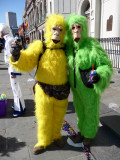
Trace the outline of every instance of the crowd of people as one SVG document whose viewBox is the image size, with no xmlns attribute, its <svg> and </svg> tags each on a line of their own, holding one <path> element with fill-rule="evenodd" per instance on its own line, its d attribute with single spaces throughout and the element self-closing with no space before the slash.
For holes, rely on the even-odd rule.
<svg viewBox="0 0 120 160">
<path fill-rule="evenodd" d="M 37 118 L 38 131 L 37 132 L 38 141 L 34 148 L 33 153 L 36 154 L 42 153 L 46 148 L 48 146 L 53 142 L 59 147 L 63 147 L 64 144 L 61 133 L 61 129 L 64 117 L 67 109 L 68 103 L 68 99 L 69 93 L 71 88 L 73 95 L 73 102 L 77 118 L 77 124 L 79 131 L 75 138 L 71 137 L 72 143 L 83 143 L 84 146 L 90 147 L 91 142 L 95 137 L 98 130 L 99 118 L 99 107 L 101 95 L 104 90 L 109 86 L 111 77 L 113 72 L 112 64 L 107 55 L 107 54 L 96 39 L 88 36 L 88 32 L 87 21 L 86 17 L 74 14 L 68 16 L 66 21 L 63 16 L 57 14 L 53 14 L 48 17 L 45 26 L 45 39 L 44 43 L 39 40 L 36 40 L 29 44 L 28 40 L 23 48 L 21 39 L 17 33 L 14 38 L 8 26 L 4 24 L 0 24 L 0 31 L 1 35 L 5 40 L 5 45 L 4 56 L 5 62 L 8 67 L 8 73 L 9 71 L 11 85 L 14 97 L 14 102 L 13 109 L 14 107 L 13 117 L 17 117 L 23 115 L 26 109 L 19 82 L 20 76 L 21 78 L 23 72 L 29 72 L 35 68 L 37 68 L 35 78 L 36 76 L 36 82 L 34 87 L 35 105 L 35 115 Z"/>
</svg>

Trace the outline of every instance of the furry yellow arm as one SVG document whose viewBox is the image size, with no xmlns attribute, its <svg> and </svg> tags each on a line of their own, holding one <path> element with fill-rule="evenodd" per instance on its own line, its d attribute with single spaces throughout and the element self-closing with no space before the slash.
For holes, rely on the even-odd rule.
<svg viewBox="0 0 120 160">
<path fill-rule="evenodd" d="M 10 55 L 10 65 L 11 63 L 13 67 L 17 70 L 23 72 L 28 72 L 34 69 L 38 62 L 39 55 L 43 52 L 43 45 L 41 41 L 39 40 L 35 40 L 34 42 L 30 44 L 26 50 L 21 50 L 20 52 L 20 56 L 18 61 L 14 62 L 12 58 L 12 55 Z"/>
</svg>

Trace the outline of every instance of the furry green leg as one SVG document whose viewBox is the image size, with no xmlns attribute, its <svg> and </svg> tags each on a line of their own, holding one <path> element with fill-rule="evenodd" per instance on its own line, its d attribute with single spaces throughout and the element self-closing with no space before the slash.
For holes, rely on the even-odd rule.
<svg viewBox="0 0 120 160">
<path fill-rule="evenodd" d="M 82 131 L 84 119 L 84 105 L 83 105 L 81 100 L 80 100 L 79 96 L 75 90 L 73 96 L 74 94 L 73 98 L 74 100 L 73 104 L 74 102 L 75 111 L 77 118 L 77 126 L 80 131 L 80 133 L 82 133 L 81 130 Z"/>
</svg>

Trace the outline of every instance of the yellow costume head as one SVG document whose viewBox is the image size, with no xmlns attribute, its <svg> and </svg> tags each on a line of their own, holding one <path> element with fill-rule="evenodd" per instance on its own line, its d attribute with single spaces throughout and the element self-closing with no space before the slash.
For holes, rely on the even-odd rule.
<svg viewBox="0 0 120 160">
<path fill-rule="evenodd" d="M 47 47 L 56 48 L 60 48 L 64 46 L 63 41 L 64 41 L 65 29 L 65 21 L 63 16 L 61 15 L 55 14 L 50 15 L 46 20 L 45 29 L 45 42 Z"/>
</svg>

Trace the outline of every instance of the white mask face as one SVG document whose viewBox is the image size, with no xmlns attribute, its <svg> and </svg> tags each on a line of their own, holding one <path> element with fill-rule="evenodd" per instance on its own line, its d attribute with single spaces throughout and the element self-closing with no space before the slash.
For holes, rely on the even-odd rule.
<svg viewBox="0 0 120 160">
<path fill-rule="evenodd" d="M 72 25 L 71 31 L 73 35 L 73 38 L 76 43 L 78 43 L 81 38 L 81 34 L 82 28 L 79 24 L 76 23 Z"/>
<path fill-rule="evenodd" d="M 52 34 L 53 32 L 52 38 L 51 38 L 54 43 L 56 43 L 60 42 L 60 36 L 63 30 L 63 28 L 64 27 L 60 26 L 53 25 L 51 29 Z"/>
</svg>

